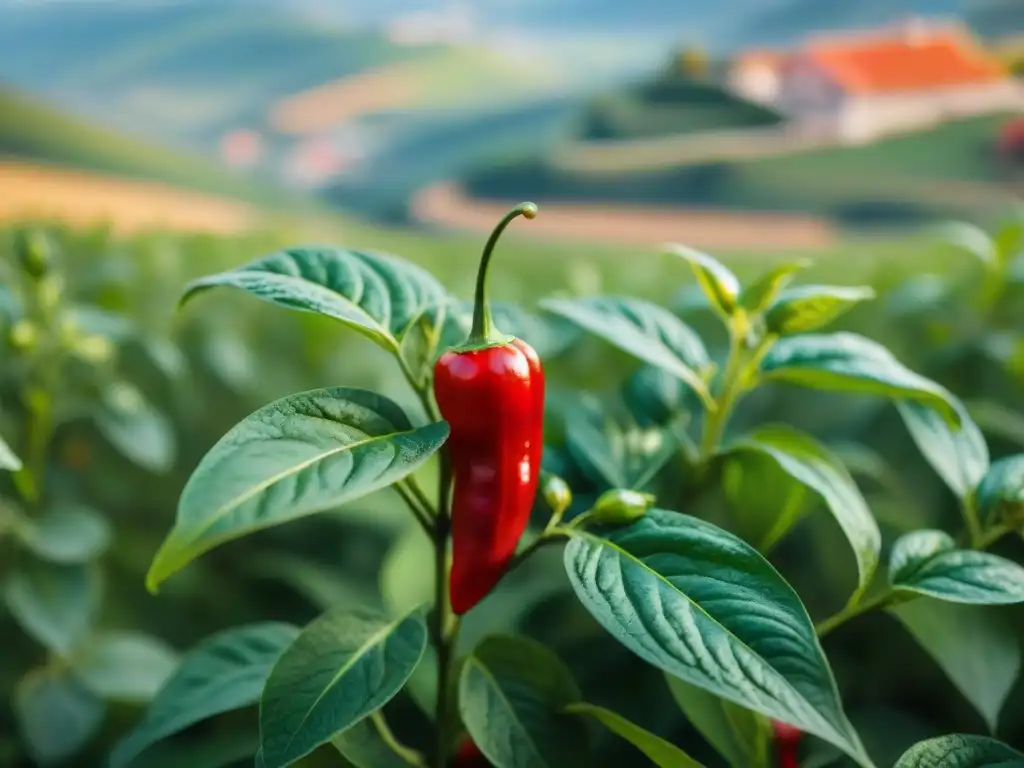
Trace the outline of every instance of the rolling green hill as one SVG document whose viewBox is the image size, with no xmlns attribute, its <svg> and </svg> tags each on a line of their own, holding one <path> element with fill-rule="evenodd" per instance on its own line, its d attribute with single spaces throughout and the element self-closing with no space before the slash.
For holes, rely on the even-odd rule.
<svg viewBox="0 0 1024 768">
<path fill-rule="evenodd" d="M 87 120 L 71 116 L 34 98 L 9 89 L 0 89 L 0 158 L 7 156 L 136 178 L 158 181 L 181 187 L 258 203 L 279 205 L 295 199 L 268 182 L 233 174 L 204 157 L 186 152 L 170 150 L 155 144 L 95 125 Z"/>
<path fill-rule="evenodd" d="M 483 198 L 521 199 L 524 195 L 539 201 L 588 202 L 688 206 L 746 210 L 797 211 L 822 215 L 849 225 L 903 224 L 952 215 L 971 216 L 1006 196 L 1007 171 L 994 150 L 994 137 L 1007 116 L 986 116 L 946 124 L 926 131 L 882 140 L 868 145 L 823 149 L 763 158 L 662 167 L 657 170 L 593 174 L 564 171 L 540 156 L 476 171 L 465 179 L 468 192 Z"/>
<path fill-rule="evenodd" d="M 713 83 L 666 76 L 606 95 L 594 100 L 580 116 L 579 138 L 591 141 L 638 139 L 711 130 L 774 125 L 782 118 L 770 109 L 739 99 Z"/>
</svg>

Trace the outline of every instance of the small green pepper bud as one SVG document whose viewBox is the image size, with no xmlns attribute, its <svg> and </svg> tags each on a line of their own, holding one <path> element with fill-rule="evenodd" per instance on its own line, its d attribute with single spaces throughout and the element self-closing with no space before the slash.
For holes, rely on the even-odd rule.
<svg viewBox="0 0 1024 768">
<path fill-rule="evenodd" d="M 15 243 L 15 252 L 22 269 L 30 277 L 35 280 L 41 279 L 49 272 L 53 262 L 54 248 L 52 242 L 45 232 L 37 230 L 28 230 L 17 233 Z"/>
<path fill-rule="evenodd" d="M 545 472 L 542 476 L 542 494 L 546 504 L 551 509 L 553 516 L 561 516 L 571 506 L 573 498 L 571 490 L 566 482 L 562 478 Z"/>
<path fill-rule="evenodd" d="M 655 496 L 651 494 L 622 489 L 614 489 L 606 492 L 600 496 L 588 516 L 588 520 L 593 523 L 602 524 L 625 525 L 636 521 L 643 517 L 655 502 Z"/>
<path fill-rule="evenodd" d="M 28 353 L 32 351 L 36 345 L 38 340 L 38 331 L 36 325 L 28 320 L 20 320 L 13 325 L 9 333 L 9 342 L 14 349 L 21 353 Z"/>
</svg>

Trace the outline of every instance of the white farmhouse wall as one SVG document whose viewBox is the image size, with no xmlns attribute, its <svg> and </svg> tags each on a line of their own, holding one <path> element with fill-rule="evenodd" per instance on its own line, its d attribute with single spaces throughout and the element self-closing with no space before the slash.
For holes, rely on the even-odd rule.
<svg viewBox="0 0 1024 768">
<path fill-rule="evenodd" d="M 769 105 L 775 102 L 779 92 L 780 80 L 775 68 L 768 64 L 744 64 L 731 68 L 728 77 L 728 87 L 736 94 L 741 97 L 754 102 Z"/>
</svg>

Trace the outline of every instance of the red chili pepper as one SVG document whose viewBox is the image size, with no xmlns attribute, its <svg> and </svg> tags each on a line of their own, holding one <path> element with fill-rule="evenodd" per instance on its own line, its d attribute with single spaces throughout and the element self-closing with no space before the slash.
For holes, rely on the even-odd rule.
<svg viewBox="0 0 1024 768">
<path fill-rule="evenodd" d="M 803 734 L 801 730 L 793 726 L 777 721 L 772 721 L 772 727 L 776 745 L 777 761 L 777 768 L 799 768 L 798 751 L 799 744 L 802 739 Z"/>
<path fill-rule="evenodd" d="M 455 756 L 452 764 L 452 768 L 491 768 L 491 764 L 483 754 L 475 743 L 469 736 L 465 736 L 461 742 Z"/>
<path fill-rule="evenodd" d="M 450 436 L 446 444 L 454 479 L 451 514 L 453 553 L 449 591 L 452 610 L 458 616 L 468 611 L 489 593 L 505 573 L 528 523 L 538 485 L 543 443 L 544 374 L 538 355 L 527 343 L 494 330 L 486 294 L 487 271 L 493 249 L 503 229 L 519 215 L 532 219 L 538 209 L 531 203 L 524 203 L 512 210 L 497 226 L 485 246 L 478 272 L 472 330 L 465 344 L 445 352 L 435 366 L 434 394 L 442 416 L 450 423 Z"/>
</svg>

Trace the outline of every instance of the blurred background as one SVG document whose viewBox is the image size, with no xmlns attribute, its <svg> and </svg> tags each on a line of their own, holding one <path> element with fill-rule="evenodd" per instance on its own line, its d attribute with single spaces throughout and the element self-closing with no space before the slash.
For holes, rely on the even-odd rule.
<svg viewBox="0 0 1024 768">
<path fill-rule="evenodd" d="M 702 331 L 717 356 L 725 345 L 685 266 L 658 256 L 661 242 L 675 241 L 709 251 L 745 278 L 796 257 L 814 260 L 803 281 L 873 285 L 880 297 L 842 322 L 885 343 L 909 366 L 939 380 L 967 401 L 997 457 L 1022 450 L 1024 230 L 1014 227 L 1024 183 L 1024 3 L 1020 0 L 509 0 L 0 0 L 0 252 L 10 257 L 26 230 L 45 234 L 63 276 L 61 306 L 78 334 L 67 349 L 79 366 L 52 387 L 60 408 L 45 457 L 48 495 L 99 510 L 113 525 L 91 631 L 119 631 L 148 649 L 150 693 L 165 679 L 172 660 L 210 633 L 238 623 L 272 619 L 302 623 L 343 600 L 408 606 L 420 596 L 430 550 L 389 493 L 214 550 L 150 597 L 141 578 L 172 519 L 181 487 L 201 457 L 228 428 L 256 408 L 288 392 L 340 384 L 377 389 L 414 408 L 397 368 L 385 354 L 324 318 L 285 313 L 231 292 L 210 294 L 175 312 L 185 282 L 291 245 L 323 243 L 393 252 L 428 268 L 455 292 L 468 297 L 484 237 L 508 207 L 526 199 L 541 205 L 537 220 L 512 226 L 492 270 L 492 297 L 521 305 L 508 319 L 550 361 L 551 467 L 570 477 L 583 500 L 607 486 L 561 450 L 573 387 L 616 399 L 638 364 L 537 314 L 535 300 L 553 294 L 631 293 L 663 303 Z M 880 765 L 889 765 L 913 740 L 955 730 L 984 732 L 1003 709 L 1000 738 L 1024 747 L 1024 694 L 1018 689 L 1020 617 L 1013 609 L 899 618 L 867 616 L 826 643 L 849 708 Z M 675 708 L 658 674 L 616 647 L 571 600 L 555 552 L 488 599 L 467 629 L 467 642 L 494 628 L 516 629 L 549 641 L 570 662 L 588 693 L 716 766 L 716 758 Z M 918 456 L 891 406 L 870 399 L 774 390 L 751 400 L 735 428 L 769 419 L 803 426 L 843 452 L 887 534 L 927 525 L 957 530 L 957 502 Z M 145 695 L 26 694 L 26 674 L 64 675 L 60 660 L 19 629 L 18 608 L 0 611 L 0 766 L 96 765 L 137 720 Z M 818 618 L 835 611 L 852 588 L 853 566 L 838 527 L 821 513 L 808 519 L 773 555 Z M 134 763 L 145 768 L 251 765 L 257 724 L 251 709 L 200 726 Z M 0 351 L 0 433 L 21 452 L 31 408 L 21 376 L 25 337 L 14 334 Z M 415 744 L 425 733 L 428 678 L 388 706 L 400 735 Z M 784 478 L 762 474 L 756 486 L 732 485 L 731 500 L 775 514 L 759 488 L 788 493 Z M 70 695 L 80 738 L 50 751 L 26 734 L 26 717 L 51 738 L 67 720 Z M 952 220 L 992 232 L 996 247 L 963 228 L 952 245 L 934 234 Z M 644 765 L 628 745 L 606 736 L 609 765 Z M 598 430 L 627 453 L 641 420 Z M 0 327 L 16 329 L 24 306 L 0 293 Z M 948 651 L 972 642 L 985 661 L 956 662 Z M 998 551 L 1020 556 L 1021 539 L 1011 536 Z M 16 560 L 0 534 L 0 569 Z M 926 636 L 950 638 L 946 649 L 913 641 Z M 106 339 L 115 354 L 95 355 L 95 338 Z M 331 754 L 312 757 L 308 765 L 339 765 Z M 838 757 L 824 752 L 804 764 L 826 765 Z M 0 497 L 17 498 L 5 474 Z M 0 277 L 16 297 L 11 269 Z"/>
</svg>

